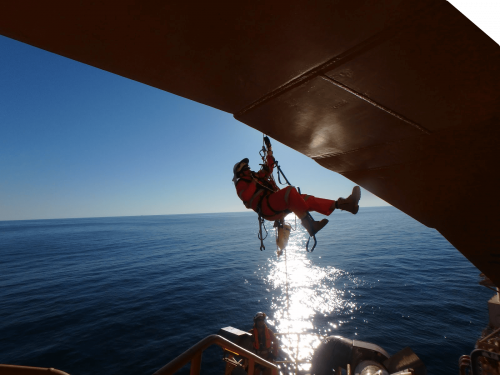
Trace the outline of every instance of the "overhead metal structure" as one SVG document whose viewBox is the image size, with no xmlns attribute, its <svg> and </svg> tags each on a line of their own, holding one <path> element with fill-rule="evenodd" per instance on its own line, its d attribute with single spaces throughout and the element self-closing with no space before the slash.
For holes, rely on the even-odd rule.
<svg viewBox="0 0 500 375">
<path fill-rule="evenodd" d="M 498 185 L 500 126 L 500 47 L 450 4 L 441 0 L 385 0 L 321 1 L 277 0 L 269 2 L 220 1 L 216 2 L 184 1 L 54 1 L 47 2 L 18 0 L 0 2 L 0 34 L 234 114 L 235 118 L 310 157 L 326 168 L 344 175 L 427 226 L 437 229 L 479 269 L 500 286 L 499 200 L 496 190 Z"/>
</svg>

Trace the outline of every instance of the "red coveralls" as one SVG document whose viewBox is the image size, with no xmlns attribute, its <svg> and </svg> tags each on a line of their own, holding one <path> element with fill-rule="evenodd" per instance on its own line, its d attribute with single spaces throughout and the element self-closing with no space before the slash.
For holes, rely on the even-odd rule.
<svg viewBox="0 0 500 375">
<path fill-rule="evenodd" d="M 272 221 L 284 218 L 288 213 L 293 212 L 301 219 L 308 211 L 315 211 L 328 216 L 333 212 L 333 205 L 334 201 L 305 194 L 299 194 L 296 188 L 289 186 L 283 189 L 279 189 L 274 183 L 274 187 L 268 182 L 273 170 L 274 162 L 274 158 L 270 152 L 267 157 L 267 171 L 264 167 L 257 174 L 258 179 L 263 185 L 252 182 L 251 177 L 244 176 L 239 179 L 236 185 L 237 194 L 244 203 L 247 208 L 252 209 L 258 213 L 259 203 L 261 206 L 261 215 L 266 219 Z M 272 189 L 277 191 L 273 192 L 263 187 L 262 185 L 268 186 Z"/>
<path fill-rule="evenodd" d="M 263 358 L 268 361 L 272 361 L 269 354 L 272 353 L 276 357 L 278 356 L 279 348 L 278 342 L 274 333 L 266 326 L 264 326 L 264 337 L 261 337 L 258 333 L 258 329 L 254 326 L 255 327 L 248 332 L 252 334 L 253 342 L 253 348 L 258 356 Z M 254 371 L 254 375 L 259 375 L 263 372 L 263 375 L 277 375 L 277 372 L 273 370 L 273 371 L 261 365 L 255 364 Z"/>
</svg>

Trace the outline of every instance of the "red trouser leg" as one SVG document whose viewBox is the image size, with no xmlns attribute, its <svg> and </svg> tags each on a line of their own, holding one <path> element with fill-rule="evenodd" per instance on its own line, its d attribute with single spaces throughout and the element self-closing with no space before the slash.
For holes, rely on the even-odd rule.
<svg viewBox="0 0 500 375">
<path fill-rule="evenodd" d="M 276 211 L 282 211 L 289 209 L 299 217 L 301 218 L 305 215 L 307 211 L 315 211 L 325 215 L 330 215 L 333 211 L 332 207 L 334 203 L 332 200 L 317 198 L 313 196 L 304 194 L 300 195 L 294 187 L 288 187 L 272 194 L 268 198 L 269 205 Z M 264 199 L 262 206 L 263 214 L 270 217 L 274 212 L 267 206 L 267 199 Z M 273 217 L 272 219 L 277 219 Z"/>
<path fill-rule="evenodd" d="M 335 201 L 327 199 L 315 197 L 310 195 L 302 194 L 301 198 L 302 197 L 306 203 L 308 207 L 308 211 L 315 211 L 324 215 L 328 216 L 332 213 L 334 209 L 334 205 Z"/>
</svg>

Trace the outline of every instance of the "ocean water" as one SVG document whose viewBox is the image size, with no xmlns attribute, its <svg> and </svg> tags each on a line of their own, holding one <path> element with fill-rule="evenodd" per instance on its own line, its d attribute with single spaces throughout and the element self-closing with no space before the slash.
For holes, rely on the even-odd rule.
<svg viewBox="0 0 500 375">
<path fill-rule="evenodd" d="M 239 213 L 0 222 L 0 363 L 58 368 L 71 374 L 151 374 L 200 340 L 226 326 L 249 330 L 256 311 L 267 312 L 269 326 L 276 332 L 302 332 L 312 334 L 301 341 L 300 357 L 305 359 L 319 342 L 315 335 L 337 335 L 378 344 L 392 354 L 409 345 L 424 362 L 430 374 L 458 374 L 458 357 L 470 353 L 478 336 L 487 323 L 487 302 L 492 292 L 478 285 L 478 271 L 437 232 L 424 226 L 392 207 L 362 208 L 357 215 L 335 211 L 330 218 L 330 222 L 318 235 L 318 246 L 312 254 L 305 251 L 306 232 L 299 225 L 292 234 L 286 255 L 277 256 L 271 224 L 265 251 L 259 251 L 257 217 L 251 212 Z M 202 374 L 220 374 L 223 370 L 222 351 L 216 347 L 204 352 Z M 284 347 L 296 340 L 292 335 L 283 337 Z"/>
</svg>

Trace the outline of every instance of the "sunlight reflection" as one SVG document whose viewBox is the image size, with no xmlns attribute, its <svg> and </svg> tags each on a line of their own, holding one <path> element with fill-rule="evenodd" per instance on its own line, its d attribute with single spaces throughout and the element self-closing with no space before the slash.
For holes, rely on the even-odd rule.
<svg viewBox="0 0 500 375">
<path fill-rule="evenodd" d="M 275 256 L 269 259 L 267 267 L 260 268 L 261 276 L 269 287 L 267 291 L 272 292 L 273 296 L 268 322 L 281 337 L 282 349 L 290 359 L 294 358 L 299 347 L 298 360 L 309 360 L 314 350 L 321 342 L 320 336 L 333 335 L 341 322 L 328 322 L 326 327 L 316 327 L 313 320 L 317 317 L 330 317 L 352 313 L 356 308 L 355 302 L 349 300 L 350 294 L 346 292 L 343 282 L 340 287 L 336 285 L 340 278 L 344 278 L 348 273 L 332 266 L 314 265 L 305 249 L 305 243 L 307 239 L 307 233 L 299 224 L 296 231 L 292 231 L 288 245 L 284 254 L 279 259 Z M 310 365 L 302 365 L 300 370 L 308 370 Z M 301 333 L 300 337 L 293 333 Z"/>
</svg>

